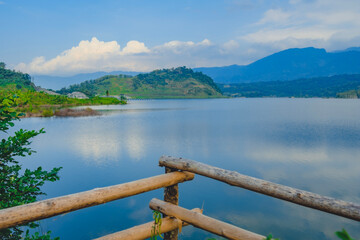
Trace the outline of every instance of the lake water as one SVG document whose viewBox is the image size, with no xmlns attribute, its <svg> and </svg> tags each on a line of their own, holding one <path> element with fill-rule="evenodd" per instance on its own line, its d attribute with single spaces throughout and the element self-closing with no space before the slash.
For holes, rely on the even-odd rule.
<svg viewBox="0 0 360 240">
<path fill-rule="evenodd" d="M 31 147 L 39 152 L 24 160 L 24 167 L 33 168 L 40 165 L 47 169 L 62 165 L 60 181 L 46 184 L 43 188 L 49 198 L 131 181 L 164 173 L 164 169 L 157 166 L 160 155 L 168 155 L 187 158 L 289 186 L 353 202 L 360 203 L 360 100 L 322 99 L 235 99 L 131 101 L 127 106 L 109 106 L 95 107 L 103 110 L 104 116 L 73 118 L 40 118 L 22 119 L 16 126 L 28 129 L 45 128 L 46 133 L 35 138 Z M 193 181 L 180 184 L 180 205 L 186 208 L 204 207 L 204 214 L 222 220 L 263 235 L 271 234 L 282 239 L 336 239 L 333 232 L 345 228 L 355 238 L 360 238 L 360 223 L 351 220 L 310 209 L 235 187 L 197 175 Z M 163 189 L 50 218 L 41 222 L 41 230 L 46 231 L 51 230 L 54 236 L 59 236 L 63 239 L 91 239 L 147 222 L 152 220 L 152 212 L 147 205 L 153 197 L 163 198 Z M 179 239 L 205 239 L 214 235 L 190 226 L 183 229 Z"/>
</svg>

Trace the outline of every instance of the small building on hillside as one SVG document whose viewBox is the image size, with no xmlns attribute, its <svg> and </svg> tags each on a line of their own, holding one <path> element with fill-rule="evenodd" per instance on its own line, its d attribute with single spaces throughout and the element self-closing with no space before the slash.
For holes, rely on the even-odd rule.
<svg viewBox="0 0 360 240">
<path fill-rule="evenodd" d="M 73 92 L 66 95 L 71 98 L 84 99 L 88 99 L 88 98 L 84 93 L 80 92 Z"/>
<path fill-rule="evenodd" d="M 60 95 L 60 94 L 50 90 L 36 86 L 34 86 L 35 90 L 38 92 L 43 92 L 50 95 Z"/>
<path fill-rule="evenodd" d="M 47 90 L 45 88 L 44 92 L 47 94 L 52 95 L 60 95 L 60 94 L 53 91 Z"/>
</svg>

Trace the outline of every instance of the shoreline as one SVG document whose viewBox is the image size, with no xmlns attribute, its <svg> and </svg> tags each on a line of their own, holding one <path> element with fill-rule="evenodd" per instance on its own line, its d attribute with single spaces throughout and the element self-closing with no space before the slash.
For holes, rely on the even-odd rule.
<svg viewBox="0 0 360 240">
<path fill-rule="evenodd" d="M 38 117 L 42 118 L 53 117 L 75 117 L 94 116 L 98 116 L 102 115 L 100 112 L 89 107 L 88 107 L 81 109 L 67 108 L 63 108 L 53 109 L 50 107 L 51 108 L 47 108 L 40 112 L 35 113 L 31 112 L 26 112 L 24 116 L 20 117 L 23 118 L 31 118 Z"/>
</svg>

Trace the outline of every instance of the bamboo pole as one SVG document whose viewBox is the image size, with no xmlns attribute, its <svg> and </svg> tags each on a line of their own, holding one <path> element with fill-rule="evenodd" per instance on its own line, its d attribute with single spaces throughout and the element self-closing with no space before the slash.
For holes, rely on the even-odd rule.
<svg viewBox="0 0 360 240">
<path fill-rule="evenodd" d="M 127 183 L 101 188 L 97 188 L 92 190 L 59 197 L 28 204 L 0 210 L 0 229 L 11 227 L 46 218 L 73 211 L 84 208 L 101 204 L 115 200 L 135 195 L 157 189 L 193 179 L 194 178 L 194 174 L 187 172 L 172 172 L 174 173 L 165 174 L 139 180 Z"/>
<path fill-rule="evenodd" d="M 111 234 L 95 239 L 93 240 L 141 240 L 145 239 L 150 238 L 152 233 L 151 233 L 153 225 L 154 225 L 154 221 L 143 224 L 121 231 Z M 189 225 L 185 222 L 182 222 L 175 218 L 171 217 L 167 217 L 163 218 L 161 226 L 161 233 L 164 233 L 169 232 L 175 229 L 178 229 L 180 223 L 183 227 Z M 198 213 L 202 213 L 202 209 L 197 208 L 190 210 Z"/>
<path fill-rule="evenodd" d="M 235 186 L 243 188 L 260 193 L 308 207 L 340 216 L 358 221 L 360 221 L 360 205 L 354 203 L 336 199 L 305 191 L 282 185 L 263 180 L 240 174 L 240 173 L 219 168 L 198 162 L 186 159 L 167 156 L 162 156 L 159 161 L 159 165 L 178 169 L 191 172 L 218 180 L 229 184 Z"/>
<path fill-rule="evenodd" d="M 160 200 L 155 198 L 150 201 L 150 208 L 161 212 L 167 214 L 165 215 L 173 216 L 194 226 L 218 235 L 224 237 L 228 239 L 237 240 L 264 240 L 266 237 L 248 231 L 218 220 L 209 217 L 186 209 Z"/>
<path fill-rule="evenodd" d="M 175 205 L 178 205 L 179 201 L 179 195 L 178 188 L 178 184 L 175 184 L 164 188 L 164 201 L 167 202 L 171 203 Z M 178 238 L 178 228 L 175 228 L 174 230 L 167 232 L 164 233 L 164 240 L 177 240 Z M 166 167 L 165 168 L 165 173 L 177 172 L 176 171 L 178 170 Z M 163 214 L 163 218 L 165 218 L 167 214 Z"/>
</svg>

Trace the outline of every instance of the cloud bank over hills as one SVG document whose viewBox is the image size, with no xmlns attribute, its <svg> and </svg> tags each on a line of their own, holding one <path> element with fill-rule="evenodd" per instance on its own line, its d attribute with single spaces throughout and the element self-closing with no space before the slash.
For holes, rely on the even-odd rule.
<svg viewBox="0 0 360 240">
<path fill-rule="evenodd" d="M 174 63 L 172 60 L 178 58 L 177 65 L 188 65 L 185 63 L 192 62 L 189 58 L 193 58 L 192 54 L 211 50 L 216 47 L 207 39 L 197 43 L 190 41 L 185 42 L 179 41 L 171 41 L 155 47 L 149 48 L 142 42 L 134 40 L 128 42 L 124 48 L 121 48 L 117 41 L 113 41 L 105 42 L 93 37 L 90 41 L 86 40 L 82 41 L 76 46 L 64 51 L 54 58 L 48 60 L 43 56 L 34 58 L 30 63 L 20 63 L 15 68 L 24 72 L 28 72 L 36 74 L 69 74 L 82 72 L 105 71 L 112 71 L 120 69 L 128 71 L 149 71 L 156 68 L 160 65 L 164 67 L 172 67 Z M 204 61 L 205 54 L 199 54 L 196 60 L 200 62 Z M 216 48 L 212 50 L 218 51 Z"/>
</svg>

